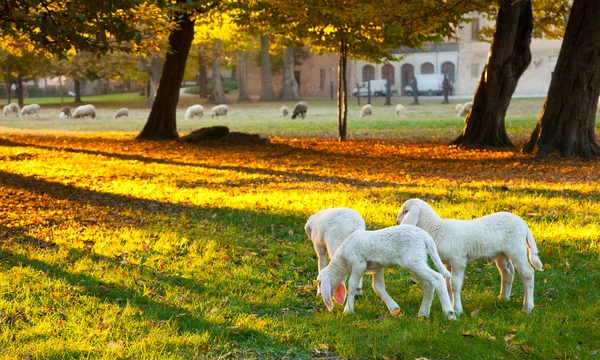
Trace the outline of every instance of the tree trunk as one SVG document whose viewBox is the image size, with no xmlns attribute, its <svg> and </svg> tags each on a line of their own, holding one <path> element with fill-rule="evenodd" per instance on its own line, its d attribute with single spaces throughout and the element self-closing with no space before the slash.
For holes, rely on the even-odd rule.
<svg viewBox="0 0 600 360">
<path fill-rule="evenodd" d="M 595 118 L 600 90 L 600 25 L 600 3 L 596 0 L 575 0 L 573 4 L 556 66 L 542 112 L 528 142 L 522 152 L 529 153 L 533 152 L 539 157 L 544 157 L 556 150 L 563 156 L 577 156 L 585 158 L 600 156 L 600 149 L 597 142 L 595 132 Z"/>
<path fill-rule="evenodd" d="M 419 105 L 418 94 L 419 96 L 418 84 L 415 76 L 411 81 L 410 85 L 412 90 L 413 96 L 413 101 L 412 105 Z"/>
<path fill-rule="evenodd" d="M 237 71 L 238 93 L 238 101 L 249 101 L 250 99 L 247 89 L 246 82 L 246 55 L 247 55 L 245 51 L 240 50 L 238 53 L 238 67 Z"/>
<path fill-rule="evenodd" d="M 449 100 L 448 98 L 450 90 L 450 82 L 446 74 L 444 77 L 444 79 L 442 85 L 444 99 L 442 103 L 443 104 L 449 104 Z"/>
<path fill-rule="evenodd" d="M 199 98 L 207 98 L 207 82 L 206 59 L 205 48 L 204 44 L 200 44 L 198 59 L 199 65 L 199 78 L 198 82 L 199 90 Z"/>
<path fill-rule="evenodd" d="M 81 80 L 77 79 L 75 79 L 74 82 L 74 86 L 75 100 L 73 100 L 77 103 L 80 103 L 81 101 Z"/>
<path fill-rule="evenodd" d="M 300 98 L 298 91 L 298 85 L 295 78 L 294 73 L 294 68 L 295 64 L 294 59 L 294 49 L 288 47 L 284 49 L 283 58 L 283 74 L 282 93 L 281 100 L 299 100 Z"/>
<path fill-rule="evenodd" d="M 22 76 L 19 74 L 18 76 L 17 74 L 16 89 L 16 93 L 18 101 L 19 106 L 21 107 L 24 105 L 23 86 Z"/>
<path fill-rule="evenodd" d="M 531 0 L 524 0 L 516 2 L 512 0 L 499 0 L 499 7 L 494 38 L 492 43 L 489 57 L 480 79 L 471 110 L 465 120 L 465 126 L 462 133 L 452 144 L 458 145 L 475 146 L 510 147 L 514 146 L 506 133 L 504 117 L 519 79 L 531 61 L 530 43 L 533 24 Z"/>
<path fill-rule="evenodd" d="M 272 83 L 272 77 L 270 57 L 269 50 L 269 35 L 260 35 L 261 47 L 261 78 L 262 92 L 259 101 L 273 101 L 276 99 Z"/>
<path fill-rule="evenodd" d="M 163 61 L 157 54 L 150 57 L 146 70 L 149 75 L 149 90 L 146 95 L 147 97 L 146 104 L 153 104 L 156 95 L 156 91 L 162 74 L 163 68 Z"/>
<path fill-rule="evenodd" d="M 169 47 L 171 51 L 167 52 L 160 81 L 149 117 L 142 131 L 137 138 L 159 140 L 174 139 L 178 137 L 176 126 L 176 108 L 179 97 L 179 92 L 184 73 L 186 62 L 194 35 L 194 21 L 190 19 L 190 14 L 186 13 L 176 12 L 173 20 L 178 22 L 179 27 L 171 32 L 169 39 Z"/>
<path fill-rule="evenodd" d="M 221 72 L 220 67 L 221 61 L 220 56 L 222 44 L 222 40 L 214 40 L 213 45 L 212 75 L 212 89 L 211 94 L 210 101 L 216 104 L 224 104 L 228 103 L 228 99 L 225 96 L 223 89 L 221 77 Z"/>
<path fill-rule="evenodd" d="M 338 96 L 337 100 L 338 112 L 338 140 L 341 142 L 346 141 L 347 137 L 347 88 L 346 79 L 347 57 L 347 44 L 342 40 L 340 44 L 340 56 L 338 62 Z"/>
</svg>

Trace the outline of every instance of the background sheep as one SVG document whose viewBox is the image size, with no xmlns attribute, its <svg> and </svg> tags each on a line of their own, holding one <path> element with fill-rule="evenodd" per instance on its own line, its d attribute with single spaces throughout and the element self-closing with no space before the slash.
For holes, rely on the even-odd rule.
<svg viewBox="0 0 600 360">
<path fill-rule="evenodd" d="M 500 295 L 500 300 L 509 300 L 514 276 L 515 265 L 520 273 L 524 284 L 524 295 L 523 310 L 528 313 L 533 310 L 534 271 L 530 263 L 539 271 L 543 271 L 543 266 L 539 258 L 536 243 L 528 226 L 519 216 L 505 212 L 501 212 L 470 220 L 443 219 L 425 202 L 419 199 L 412 199 L 404 202 L 397 219 L 397 224 L 405 224 L 418 226 L 428 232 L 435 240 L 439 254 L 443 262 L 449 265 L 452 273 L 451 290 L 454 302 L 454 309 L 458 316 L 463 312 L 460 294 L 465 270 L 467 263 L 477 260 L 494 260 L 501 274 L 502 284 Z"/>
<path fill-rule="evenodd" d="M 307 102 L 303 101 L 300 101 L 295 105 L 292 116 L 291 118 L 294 119 L 299 116 L 303 117 L 304 119 L 308 108 L 308 106 Z"/>
<path fill-rule="evenodd" d="M 29 105 L 25 105 L 21 110 L 21 116 L 23 116 L 28 115 L 26 116 L 33 115 L 39 115 L 39 113 L 41 109 L 40 105 L 36 104 L 31 104 Z"/>
<path fill-rule="evenodd" d="M 196 115 L 200 118 L 202 118 L 203 117 L 204 109 L 202 105 L 200 105 L 196 104 L 188 107 L 185 114 L 185 119 L 188 120 L 193 119 Z"/>
<path fill-rule="evenodd" d="M 114 115 L 114 119 L 117 119 L 121 117 L 128 117 L 129 112 L 128 108 L 121 108 L 117 110 Z"/>
<path fill-rule="evenodd" d="M 360 117 L 361 119 L 366 116 L 371 116 L 373 113 L 373 108 L 371 104 L 367 104 L 363 106 L 360 113 Z"/>
<path fill-rule="evenodd" d="M 312 242 L 318 258 L 318 268 L 319 274 L 327 265 L 327 254 L 331 259 L 335 252 L 346 238 L 356 230 L 366 230 L 365 222 L 358 212 L 354 210 L 346 208 L 328 208 L 320 211 L 310 216 L 305 225 L 305 231 L 309 238 Z M 362 277 L 357 292 L 360 296 L 362 292 Z M 317 287 L 317 294 L 320 295 L 320 287 Z"/>
<path fill-rule="evenodd" d="M 216 116 L 218 119 L 218 116 L 227 116 L 228 110 L 228 106 L 224 104 L 219 105 L 215 106 L 211 109 L 211 118 L 213 118 Z"/>
<path fill-rule="evenodd" d="M 423 285 L 423 300 L 419 312 L 420 316 L 429 316 L 431 303 L 435 289 L 441 302 L 443 311 L 448 319 L 456 319 L 444 279 L 451 276 L 444 266 L 438 255 L 435 244 L 430 235 L 417 227 L 400 225 L 374 231 L 358 230 L 352 233 L 341 245 L 335 253 L 328 266 L 323 269 L 319 276 L 323 299 L 329 310 L 333 310 L 332 295 L 332 290 L 336 289 L 333 296 L 337 303 L 343 303 L 345 296 L 345 289 L 341 285 L 344 278 L 350 273 L 350 278 L 348 282 L 348 297 L 344 312 L 348 313 L 354 311 L 354 299 L 358 283 L 364 272 L 373 273 L 372 287 L 386 304 L 390 312 L 395 315 L 399 308 L 398 304 L 389 296 L 385 288 L 384 267 L 400 266 L 419 277 Z M 428 252 L 437 269 L 443 274 L 434 271 L 427 265 L 427 256 Z"/>
<path fill-rule="evenodd" d="M 4 117 L 8 117 L 10 115 L 14 115 L 18 117 L 20 113 L 20 110 L 18 104 L 14 103 L 8 103 L 10 104 L 4 106 L 3 109 L 3 115 Z"/>
<path fill-rule="evenodd" d="M 59 118 L 63 119 L 72 117 L 70 107 L 66 106 L 64 107 L 62 107 L 59 112 Z"/>
<path fill-rule="evenodd" d="M 401 104 L 397 104 L 395 110 L 396 115 L 396 119 L 405 118 L 407 115 L 406 108 Z"/>
<path fill-rule="evenodd" d="M 284 118 L 288 116 L 289 112 L 289 108 L 286 106 L 282 106 L 280 109 L 280 111 L 282 115 Z"/>
<path fill-rule="evenodd" d="M 96 115 L 96 109 L 94 105 L 88 104 L 86 105 L 82 105 L 77 107 L 74 111 L 72 115 L 74 119 L 83 118 L 87 117 L 88 116 L 94 119 Z"/>
<path fill-rule="evenodd" d="M 469 112 L 472 107 L 472 102 L 468 102 L 463 105 L 459 104 L 458 103 L 455 107 L 455 110 L 457 114 L 458 117 L 465 117 Z"/>
</svg>

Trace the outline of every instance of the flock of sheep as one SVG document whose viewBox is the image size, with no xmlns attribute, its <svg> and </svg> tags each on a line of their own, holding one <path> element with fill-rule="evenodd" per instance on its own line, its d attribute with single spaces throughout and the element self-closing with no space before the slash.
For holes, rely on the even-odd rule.
<svg viewBox="0 0 600 360">
<path fill-rule="evenodd" d="M 535 240 L 526 222 L 518 216 L 511 213 L 501 212 L 470 220 L 442 219 L 429 204 L 419 199 L 410 199 L 404 203 L 397 217 L 396 226 L 367 232 L 364 219 L 354 210 L 346 208 L 331 208 L 320 211 L 310 217 L 305 226 L 305 231 L 312 242 L 318 258 L 318 292 L 329 310 L 333 310 L 333 299 L 340 304 L 346 302 L 344 313 L 351 313 L 354 309 L 354 297 L 362 293 L 362 277 L 365 272 L 373 274 L 372 287 L 386 304 L 390 312 L 396 317 L 401 311 L 399 306 L 386 291 L 383 269 L 394 266 L 401 266 L 418 277 L 422 284 L 423 299 L 418 315 L 428 318 L 434 294 L 436 290 L 446 319 L 453 320 L 464 312 L 460 295 L 467 263 L 478 260 L 494 261 L 501 275 L 500 299 L 506 301 L 510 299 L 515 269 L 520 273 L 524 286 L 523 312 L 530 313 L 534 307 L 534 268 L 543 271 Z M 437 271 L 432 270 L 426 262 L 429 255 Z M 349 274 L 347 290 L 344 283 Z M 331 259 L 327 265 L 327 255 Z"/>
<path fill-rule="evenodd" d="M 76 119 L 88 117 L 92 118 L 92 119 L 96 117 L 96 109 L 94 105 L 89 104 L 76 107 L 74 111 L 71 111 L 70 107 L 66 106 L 60 109 L 58 116 L 62 119 L 71 118 Z M 19 112 L 19 106 L 13 102 L 3 107 L 3 116 L 5 117 L 13 115 L 19 117 L 30 116 L 34 115 L 39 116 L 42 107 L 38 104 L 25 105 Z M 130 111 L 126 108 L 121 108 L 116 111 L 113 117 L 115 119 L 122 117 L 128 117 Z"/>
</svg>

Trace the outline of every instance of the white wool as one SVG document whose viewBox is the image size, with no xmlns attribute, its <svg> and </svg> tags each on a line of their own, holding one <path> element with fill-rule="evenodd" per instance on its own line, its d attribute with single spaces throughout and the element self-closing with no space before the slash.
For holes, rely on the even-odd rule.
<svg viewBox="0 0 600 360">
<path fill-rule="evenodd" d="M 287 117 L 290 111 L 288 107 L 284 105 L 280 109 L 280 111 L 283 117 Z"/>
<path fill-rule="evenodd" d="M 455 110 L 457 114 L 458 117 L 465 117 L 469 112 L 472 107 L 473 103 L 472 102 L 468 102 L 463 105 L 459 104 L 458 103 L 455 107 Z"/>
<path fill-rule="evenodd" d="M 219 105 L 215 106 L 211 109 L 211 118 L 213 118 L 216 116 L 218 119 L 218 116 L 226 116 L 228 112 L 228 106 L 224 104 Z"/>
<path fill-rule="evenodd" d="M 362 118 L 366 116 L 371 116 L 373 113 L 373 108 L 371 104 L 367 104 L 363 106 L 360 113 L 360 118 Z"/>
<path fill-rule="evenodd" d="M 532 234 L 525 221 L 518 216 L 507 212 L 501 212 L 470 220 L 443 219 L 425 202 L 419 199 L 412 199 L 404 202 L 397 219 L 397 224 L 406 224 L 418 226 L 428 232 L 435 241 L 442 261 L 452 268 L 452 293 L 455 311 L 459 316 L 463 311 L 460 294 L 466 265 L 470 262 L 477 260 L 489 260 L 494 259 L 502 277 L 502 286 L 500 296 L 501 300 L 509 300 L 513 281 L 515 266 L 520 273 L 523 280 L 525 292 L 523 310 L 528 313 L 533 310 L 534 272 L 532 265 L 539 271 L 543 271 L 543 266 L 539 258 L 536 244 Z"/>
<path fill-rule="evenodd" d="M 185 119 L 188 120 L 193 119 L 196 115 L 200 118 L 202 118 L 204 113 L 204 109 L 202 105 L 195 104 L 187 108 L 185 115 Z"/>
<path fill-rule="evenodd" d="M 84 118 L 88 116 L 92 118 L 95 118 L 96 114 L 96 109 L 94 105 L 88 104 L 87 105 L 83 105 L 79 106 L 73 111 L 72 115 L 73 119 Z"/>
<path fill-rule="evenodd" d="M 66 119 L 67 117 L 67 116 L 64 112 L 60 112 L 59 114 L 59 118 L 62 119 Z"/>
<path fill-rule="evenodd" d="M 404 118 L 407 116 L 407 112 L 405 107 L 401 104 L 397 104 L 395 109 L 396 119 Z"/>
<path fill-rule="evenodd" d="M 13 103 L 9 103 L 9 104 L 4 106 L 3 109 L 3 116 L 6 117 L 10 115 L 20 116 L 20 110 L 18 104 Z"/>
<path fill-rule="evenodd" d="M 128 108 L 120 108 L 115 112 L 114 119 L 117 119 L 121 117 L 128 117 L 129 112 Z"/>
<path fill-rule="evenodd" d="M 319 277 L 323 299 L 329 310 L 333 309 L 332 298 L 342 304 L 346 292 L 340 287 L 345 277 L 350 274 L 350 278 L 348 282 L 348 296 L 344 312 L 348 313 L 354 311 L 354 299 L 360 279 L 365 272 L 373 274 L 373 288 L 386 304 L 390 312 L 394 315 L 399 308 L 398 304 L 389 296 L 385 289 L 384 268 L 399 266 L 411 272 L 423 282 L 423 300 L 419 312 L 419 316 L 429 316 L 431 303 L 435 289 L 438 293 L 444 313 L 448 319 L 456 319 L 446 286 L 444 277 L 450 277 L 449 272 L 445 269 L 437 252 L 433 239 L 425 231 L 413 226 L 400 225 L 374 231 L 358 230 L 352 233 L 341 245 L 335 253 L 328 266 L 321 271 Z M 441 274 L 431 269 L 427 263 L 428 253 L 436 267 Z"/>
<path fill-rule="evenodd" d="M 39 113 L 41 109 L 40 105 L 36 104 L 32 104 L 28 105 L 25 105 L 21 110 L 21 116 L 30 115 L 39 115 Z"/>
</svg>

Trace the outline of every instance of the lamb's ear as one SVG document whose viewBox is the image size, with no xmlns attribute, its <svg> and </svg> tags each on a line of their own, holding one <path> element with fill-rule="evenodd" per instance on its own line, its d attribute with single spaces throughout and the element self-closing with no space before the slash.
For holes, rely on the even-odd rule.
<svg viewBox="0 0 600 360">
<path fill-rule="evenodd" d="M 336 289 L 334 295 L 334 300 L 340 304 L 343 304 L 345 300 L 346 296 L 346 289 L 344 283 L 342 282 Z"/>
<path fill-rule="evenodd" d="M 333 305 L 332 301 L 331 288 L 330 280 L 328 276 L 323 276 L 325 277 L 322 277 L 320 286 L 321 288 L 321 294 L 323 298 L 323 300 L 329 311 L 333 311 Z"/>
<path fill-rule="evenodd" d="M 401 224 L 406 225 L 411 225 L 415 226 L 417 225 L 420 211 L 419 208 L 414 207 L 405 215 L 401 223 Z"/>
</svg>

